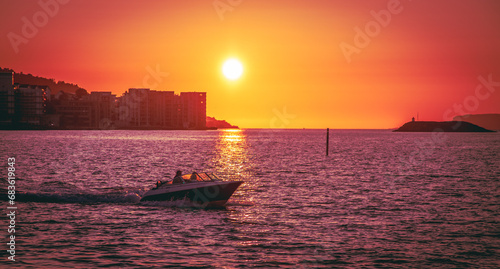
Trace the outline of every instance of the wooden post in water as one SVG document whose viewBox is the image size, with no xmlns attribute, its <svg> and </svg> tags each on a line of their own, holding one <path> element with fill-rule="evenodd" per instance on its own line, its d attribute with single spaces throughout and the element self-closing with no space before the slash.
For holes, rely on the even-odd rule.
<svg viewBox="0 0 500 269">
<path fill-rule="evenodd" d="M 326 156 L 328 156 L 329 152 L 329 128 L 327 128 L 326 143 Z"/>
</svg>

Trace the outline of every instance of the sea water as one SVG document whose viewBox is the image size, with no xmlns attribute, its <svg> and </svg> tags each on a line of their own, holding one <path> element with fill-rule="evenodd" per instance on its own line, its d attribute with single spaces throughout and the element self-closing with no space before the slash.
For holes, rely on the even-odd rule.
<svg viewBox="0 0 500 269">
<path fill-rule="evenodd" d="M 500 133 L 396 133 L 386 130 L 331 130 L 329 155 L 325 156 L 326 130 L 225 130 L 203 131 L 138 131 L 109 130 L 105 131 L 0 131 L 2 208 L 7 213 L 7 158 L 15 158 L 16 180 L 15 261 L 8 260 L 9 218 L 5 213 L 0 219 L 2 246 L 2 266 L 43 268 L 144 267 L 160 267 L 164 266 L 217 268 L 252 267 L 326 268 L 393 267 L 498 267 L 500 260 Z M 171 179 L 177 169 L 186 172 L 214 172 L 224 179 L 244 181 L 224 208 L 214 209 L 193 208 L 181 203 L 167 202 L 139 203 L 140 196 L 159 180 Z"/>
</svg>

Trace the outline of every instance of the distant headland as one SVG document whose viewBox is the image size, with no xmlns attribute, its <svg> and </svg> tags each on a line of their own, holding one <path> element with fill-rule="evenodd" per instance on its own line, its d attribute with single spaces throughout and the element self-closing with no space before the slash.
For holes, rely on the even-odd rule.
<svg viewBox="0 0 500 269">
<path fill-rule="evenodd" d="M 413 121 L 405 123 L 403 126 L 393 131 L 395 132 L 432 132 L 436 131 L 445 132 L 494 132 L 496 131 L 489 130 L 474 124 L 468 122 L 462 121 L 447 121 L 443 122 L 427 121 Z"/>
<path fill-rule="evenodd" d="M 206 125 L 207 129 L 239 129 L 239 127 L 231 124 L 224 120 L 218 120 L 214 117 L 211 117 L 207 116 L 206 119 Z"/>
<path fill-rule="evenodd" d="M 463 115 L 454 117 L 453 120 L 456 121 L 465 121 L 482 127 L 487 129 L 492 130 L 500 131 L 500 114 L 469 114 L 467 115 Z"/>
</svg>

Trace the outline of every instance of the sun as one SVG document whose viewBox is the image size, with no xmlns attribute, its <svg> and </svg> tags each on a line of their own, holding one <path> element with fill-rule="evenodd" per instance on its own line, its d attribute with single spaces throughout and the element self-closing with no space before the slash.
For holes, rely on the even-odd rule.
<svg viewBox="0 0 500 269">
<path fill-rule="evenodd" d="M 239 78 L 240 78 L 243 73 L 243 66 L 239 60 L 232 58 L 227 60 L 226 60 L 224 64 L 223 63 L 222 71 L 225 77 L 230 80 L 235 80 Z"/>
</svg>

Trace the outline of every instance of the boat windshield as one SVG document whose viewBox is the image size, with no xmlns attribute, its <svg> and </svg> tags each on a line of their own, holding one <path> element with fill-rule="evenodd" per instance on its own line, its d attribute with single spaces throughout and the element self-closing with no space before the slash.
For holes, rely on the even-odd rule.
<svg viewBox="0 0 500 269">
<path fill-rule="evenodd" d="M 222 181 L 221 179 L 214 174 L 212 173 L 194 173 L 190 174 L 187 174 L 182 176 L 183 179 L 187 181 L 200 181 L 204 182 L 211 181 Z"/>
</svg>

